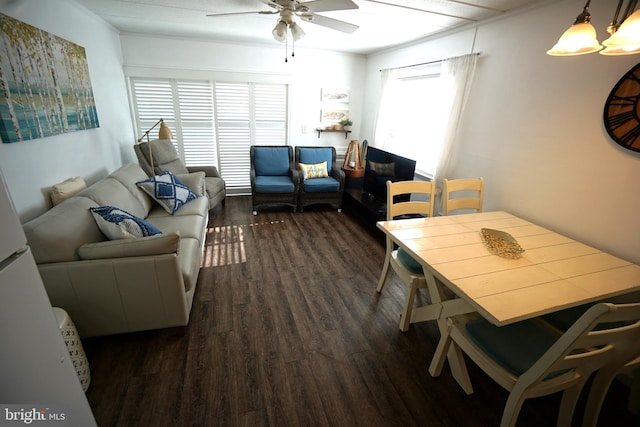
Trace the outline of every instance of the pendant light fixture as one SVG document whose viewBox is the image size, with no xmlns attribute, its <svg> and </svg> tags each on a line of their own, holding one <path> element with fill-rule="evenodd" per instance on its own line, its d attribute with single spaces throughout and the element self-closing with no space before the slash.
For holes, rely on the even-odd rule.
<svg viewBox="0 0 640 427">
<path fill-rule="evenodd" d="M 582 13 L 578 15 L 573 25 L 565 31 L 553 48 L 547 51 L 548 56 L 573 56 L 599 52 L 604 55 L 622 55 L 640 53 L 640 11 L 633 12 L 639 0 L 629 0 L 622 18 L 618 21 L 624 0 L 619 0 L 612 20 L 606 31 L 612 36 L 601 43 L 598 42 L 595 29 L 591 23 L 591 16 L 589 9 L 591 0 L 587 0 Z"/>
</svg>

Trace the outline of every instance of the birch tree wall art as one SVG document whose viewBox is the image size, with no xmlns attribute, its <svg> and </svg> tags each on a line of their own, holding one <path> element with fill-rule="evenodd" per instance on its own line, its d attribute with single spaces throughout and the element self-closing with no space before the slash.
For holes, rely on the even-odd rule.
<svg viewBox="0 0 640 427">
<path fill-rule="evenodd" d="M 11 143 L 99 127 L 98 120 L 86 58 L 85 49 L 81 46 L 0 13 L 0 137 L 4 143 Z"/>
</svg>

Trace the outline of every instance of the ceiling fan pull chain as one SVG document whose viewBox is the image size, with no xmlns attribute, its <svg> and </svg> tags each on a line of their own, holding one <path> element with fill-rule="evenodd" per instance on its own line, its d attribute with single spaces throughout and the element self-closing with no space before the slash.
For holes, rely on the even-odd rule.
<svg viewBox="0 0 640 427">
<path fill-rule="evenodd" d="M 288 36 L 286 30 L 285 31 L 285 63 L 289 62 L 288 61 L 288 57 L 287 59 L 288 53 Z"/>
</svg>

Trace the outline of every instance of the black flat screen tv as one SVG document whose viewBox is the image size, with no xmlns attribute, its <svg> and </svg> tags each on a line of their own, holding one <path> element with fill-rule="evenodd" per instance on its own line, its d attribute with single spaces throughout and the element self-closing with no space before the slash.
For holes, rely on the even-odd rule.
<svg viewBox="0 0 640 427">
<path fill-rule="evenodd" d="M 400 181 L 413 180 L 414 176 L 416 161 L 374 147 L 368 146 L 366 152 L 365 173 L 363 187 L 363 191 L 374 197 L 386 200 L 386 183 L 388 179 L 393 182 Z"/>
</svg>

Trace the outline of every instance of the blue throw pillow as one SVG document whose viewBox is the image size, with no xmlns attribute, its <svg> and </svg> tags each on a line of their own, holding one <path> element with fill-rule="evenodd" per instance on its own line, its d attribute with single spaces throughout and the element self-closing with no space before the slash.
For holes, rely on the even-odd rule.
<svg viewBox="0 0 640 427">
<path fill-rule="evenodd" d="M 160 174 L 138 182 L 136 184 L 159 204 L 169 213 L 173 215 L 181 206 L 198 197 L 192 190 L 170 171 L 165 171 Z"/>
<path fill-rule="evenodd" d="M 113 206 L 92 207 L 90 210 L 100 230 L 111 240 L 139 237 L 144 237 L 161 234 L 160 230 L 146 220 L 137 217 L 125 211 Z"/>
</svg>

